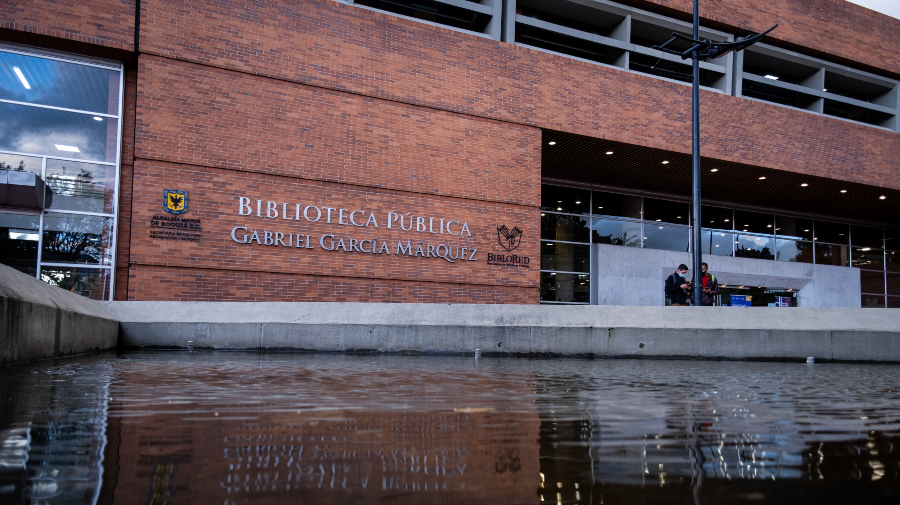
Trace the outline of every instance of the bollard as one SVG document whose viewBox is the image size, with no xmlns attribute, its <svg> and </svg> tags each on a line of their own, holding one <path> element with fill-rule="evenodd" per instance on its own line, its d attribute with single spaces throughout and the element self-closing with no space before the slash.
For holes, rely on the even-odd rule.
<svg viewBox="0 0 900 505">
<path fill-rule="evenodd" d="M 475 357 L 478 358 L 481 356 L 481 349 L 477 348 L 475 350 Z"/>
<path fill-rule="evenodd" d="M 189 352 L 192 352 L 193 350 L 193 341 L 188 341 L 187 344 L 187 348 Z"/>
<path fill-rule="evenodd" d="M 809 364 L 814 364 L 814 357 L 807 357 L 806 363 Z"/>
</svg>

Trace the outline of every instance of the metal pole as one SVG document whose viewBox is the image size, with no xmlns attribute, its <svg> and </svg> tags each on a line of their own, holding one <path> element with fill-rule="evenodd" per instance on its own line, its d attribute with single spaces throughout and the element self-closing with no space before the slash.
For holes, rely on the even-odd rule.
<svg viewBox="0 0 900 505">
<path fill-rule="evenodd" d="M 700 153 L 700 121 L 699 98 L 700 75 L 699 70 L 699 51 L 695 49 L 692 53 L 692 149 L 692 219 L 693 269 L 693 306 L 702 306 L 701 239 L 701 216 Z M 699 0 L 693 0 L 693 40 L 700 40 L 699 31 Z"/>
</svg>

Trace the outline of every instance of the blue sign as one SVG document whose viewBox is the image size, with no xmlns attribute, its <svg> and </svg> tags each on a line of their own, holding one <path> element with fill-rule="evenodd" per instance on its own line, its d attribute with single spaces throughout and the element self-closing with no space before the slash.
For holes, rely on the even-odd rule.
<svg viewBox="0 0 900 505">
<path fill-rule="evenodd" d="M 730 295 L 730 302 L 731 306 L 749 307 L 752 306 L 752 296 L 748 295 Z"/>
</svg>

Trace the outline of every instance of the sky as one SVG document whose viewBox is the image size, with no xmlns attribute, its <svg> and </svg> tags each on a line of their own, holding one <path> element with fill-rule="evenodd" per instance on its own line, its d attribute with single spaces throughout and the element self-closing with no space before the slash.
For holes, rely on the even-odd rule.
<svg viewBox="0 0 900 505">
<path fill-rule="evenodd" d="M 851 2 L 899 19 L 900 19 L 900 0 L 848 0 Z"/>
</svg>

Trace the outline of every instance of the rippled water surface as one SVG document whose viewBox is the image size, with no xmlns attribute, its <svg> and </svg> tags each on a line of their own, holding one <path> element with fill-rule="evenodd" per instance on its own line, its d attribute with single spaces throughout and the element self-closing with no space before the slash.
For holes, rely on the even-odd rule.
<svg viewBox="0 0 900 505">
<path fill-rule="evenodd" d="M 268 354 L 209 352 L 147 352 L 104 355 L 0 368 L 0 503 L 242 504 L 247 503 L 440 503 L 444 504 L 557 503 L 625 504 L 714 503 L 900 503 L 900 366 L 636 360 L 537 360 L 498 358 Z"/>
</svg>

